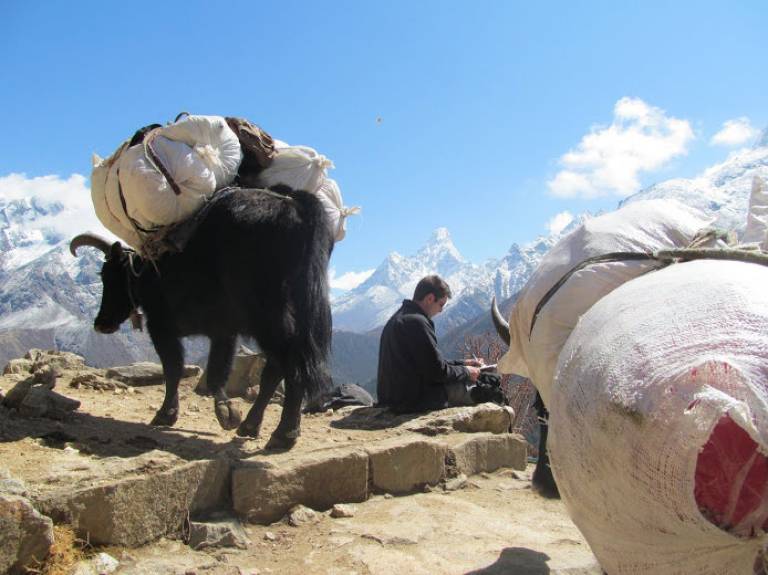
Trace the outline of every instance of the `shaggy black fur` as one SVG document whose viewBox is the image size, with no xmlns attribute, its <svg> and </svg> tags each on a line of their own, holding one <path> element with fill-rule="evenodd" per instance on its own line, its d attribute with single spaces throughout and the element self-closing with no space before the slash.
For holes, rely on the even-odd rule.
<svg viewBox="0 0 768 575">
<path fill-rule="evenodd" d="M 101 306 L 94 324 L 98 332 L 113 333 L 137 306 L 146 314 L 148 332 L 163 365 L 166 382 L 166 396 L 152 423 L 156 425 L 174 425 L 178 416 L 178 385 L 183 364 L 182 336 L 203 335 L 211 339 L 208 367 L 208 387 L 213 391 L 217 418 L 224 429 L 238 428 L 237 435 L 257 437 L 265 408 L 281 378 L 286 381 L 286 397 L 280 422 L 267 447 L 292 447 L 299 434 L 302 398 L 315 396 L 331 386 L 327 365 L 331 339 L 331 316 L 328 294 L 327 271 L 333 240 L 327 218 L 317 198 L 308 192 L 280 189 L 279 193 L 261 190 L 235 189 L 214 202 L 182 252 L 164 255 L 153 265 L 115 242 L 102 269 L 104 291 Z M 223 388 L 230 371 L 238 334 L 253 337 L 268 358 L 257 399 L 244 421 L 226 396 Z"/>
</svg>

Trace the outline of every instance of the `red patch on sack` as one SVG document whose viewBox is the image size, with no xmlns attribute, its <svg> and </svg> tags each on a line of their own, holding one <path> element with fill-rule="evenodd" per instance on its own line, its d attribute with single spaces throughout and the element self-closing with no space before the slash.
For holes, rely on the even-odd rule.
<svg viewBox="0 0 768 575">
<path fill-rule="evenodd" d="M 726 414 L 716 425 L 698 457 L 695 475 L 695 499 L 702 514 L 716 526 L 735 535 L 746 537 L 752 536 L 759 530 L 768 530 L 768 458 L 758 451 L 758 444 Z"/>
</svg>

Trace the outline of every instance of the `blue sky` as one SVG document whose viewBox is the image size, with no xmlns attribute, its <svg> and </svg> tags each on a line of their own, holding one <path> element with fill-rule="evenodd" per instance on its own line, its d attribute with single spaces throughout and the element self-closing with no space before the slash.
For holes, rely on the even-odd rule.
<svg viewBox="0 0 768 575">
<path fill-rule="evenodd" d="M 288 143 L 310 145 L 333 160 L 346 205 L 361 205 L 362 214 L 349 219 L 347 238 L 338 244 L 332 260 L 335 278 L 376 267 L 391 250 L 412 255 L 438 226 L 448 227 L 459 250 L 473 262 L 502 256 L 513 242 L 525 243 L 544 233 L 559 214 L 612 209 L 623 196 L 670 177 L 690 177 L 742 146 L 750 145 L 768 124 L 765 31 L 768 27 L 768 1 L 588 2 L 438 1 L 234 2 L 39 2 L 4 0 L 0 5 L 0 106 L 4 138 L 0 158 L 0 195 L 33 193 L 40 188 L 85 202 L 92 151 L 106 156 L 143 124 L 170 121 L 180 112 L 245 116 Z"/>
</svg>

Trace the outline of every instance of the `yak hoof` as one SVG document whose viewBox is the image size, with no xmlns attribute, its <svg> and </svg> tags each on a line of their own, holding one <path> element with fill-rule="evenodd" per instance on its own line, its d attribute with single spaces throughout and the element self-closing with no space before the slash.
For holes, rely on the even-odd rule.
<svg viewBox="0 0 768 575">
<path fill-rule="evenodd" d="M 166 410 L 161 409 L 157 411 L 154 417 L 150 423 L 153 426 L 174 426 L 178 419 L 179 409 L 177 408 L 174 408 Z"/>
<path fill-rule="evenodd" d="M 255 424 L 249 423 L 247 419 L 237 428 L 236 435 L 242 437 L 258 438 L 260 430 L 260 424 Z"/>
<path fill-rule="evenodd" d="M 288 450 L 294 447 L 300 434 L 298 430 L 297 431 L 284 434 L 273 433 L 265 447 L 266 449 L 275 450 Z"/>
<path fill-rule="evenodd" d="M 240 424 L 242 420 L 240 412 L 230 400 L 218 401 L 215 404 L 215 413 L 221 427 L 225 430 L 229 430 L 237 428 Z"/>
</svg>

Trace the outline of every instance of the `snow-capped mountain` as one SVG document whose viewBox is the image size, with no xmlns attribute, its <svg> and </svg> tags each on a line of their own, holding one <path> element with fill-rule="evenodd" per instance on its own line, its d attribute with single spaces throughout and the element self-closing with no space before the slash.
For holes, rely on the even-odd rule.
<svg viewBox="0 0 768 575">
<path fill-rule="evenodd" d="M 55 217 L 65 210 L 61 203 L 53 202 L 49 203 L 34 197 L 7 201 L 0 198 L 0 248 L 2 255 L 0 262 L 0 267 L 16 268 L 43 255 L 64 239 L 59 232 L 40 224 Z"/>
<path fill-rule="evenodd" d="M 364 333 L 383 325 L 405 298 L 410 298 L 419 279 L 434 272 L 440 275 L 452 286 L 453 298 L 435 321 L 438 332 L 445 333 L 482 313 L 487 313 L 489 301 L 494 294 L 501 302 L 514 294 L 523 286 L 545 253 L 561 238 L 591 216 L 584 213 L 559 234 L 542 237 L 524 246 L 513 245 L 500 260 L 491 260 L 481 265 L 466 261 L 452 242 L 448 231 L 443 228 L 436 230 L 427 244 L 415 256 L 407 257 L 393 252 L 363 284 L 333 301 L 334 328 Z M 725 161 L 709 168 L 695 178 L 669 180 L 652 186 L 625 199 L 619 205 L 653 198 L 675 198 L 690 206 L 696 207 L 716 218 L 713 225 L 726 229 L 744 230 L 753 177 L 758 176 L 768 183 L 768 129 L 753 148 L 734 153 Z"/>
<path fill-rule="evenodd" d="M 83 354 L 92 365 L 111 365 L 156 357 L 146 334 L 132 331 L 126 326 L 117 334 L 106 336 L 94 333 L 91 325 L 100 301 L 101 287 L 98 273 L 101 266 L 101 255 L 85 248 L 77 259 L 68 253 L 68 237 L 62 237 L 61 226 L 46 224 L 73 217 L 67 206 L 33 197 L 17 200 L 0 198 L 0 365 L 10 358 L 22 356 L 30 347 L 56 348 Z M 453 298 L 436 320 L 438 332 L 443 334 L 487 312 L 492 295 L 503 301 L 514 295 L 525 283 L 544 254 L 564 235 L 581 223 L 585 214 L 558 235 L 543 237 L 523 246 L 513 245 L 500 259 L 478 264 L 466 261 L 453 243 L 447 229 L 437 229 L 422 249 L 410 257 L 392 252 L 363 284 L 337 298 L 333 303 L 334 328 L 353 332 L 367 332 L 382 326 L 405 298 L 410 298 L 419 279 L 431 273 L 438 273 L 447 280 L 453 291 Z M 669 180 L 650 187 L 624 200 L 622 204 L 651 198 L 672 197 L 711 214 L 719 227 L 743 230 L 753 177 L 759 176 L 768 183 L 768 129 L 753 149 L 738 152 L 694 178 Z M 198 361 L 205 356 L 206 342 L 198 340 L 187 345 L 189 361 Z M 375 348 L 377 338 L 369 337 L 366 344 Z"/>
<path fill-rule="evenodd" d="M 724 229 L 742 231 L 745 226 L 750 194 L 754 177 L 760 177 L 764 182 L 768 182 L 768 130 L 766 130 L 757 146 L 752 149 L 740 151 L 733 154 L 725 161 L 707 169 L 699 176 L 689 179 L 671 179 L 652 186 L 625 199 L 619 206 L 638 201 L 659 198 L 675 198 L 689 206 L 697 208 L 716 218 L 713 225 Z"/>
<path fill-rule="evenodd" d="M 334 329 L 365 332 L 383 325 L 405 298 L 411 298 L 417 282 L 426 275 L 438 274 L 448 282 L 453 295 L 443 313 L 435 318 L 438 332 L 445 332 L 474 317 L 486 309 L 493 295 L 504 300 L 521 288 L 540 260 L 562 234 L 539 238 L 530 244 L 521 247 L 515 244 L 500 260 L 490 260 L 481 265 L 466 261 L 453 243 L 447 228 L 437 228 L 424 246 L 413 256 L 408 257 L 392 252 L 364 283 L 333 301 Z M 570 231 L 570 226 L 563 233 Z"/>
</svg>

